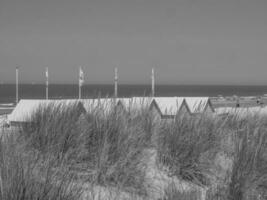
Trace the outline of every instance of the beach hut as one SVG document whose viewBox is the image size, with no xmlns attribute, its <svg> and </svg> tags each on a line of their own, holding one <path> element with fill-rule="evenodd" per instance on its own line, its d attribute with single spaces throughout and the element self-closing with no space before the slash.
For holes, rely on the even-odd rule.
<svg viewBox="0 0 267 200">
<path fill-rule="evenodd" d="M 97 99 L 89 99 L 81 100 L 82 103 L 86 111 L 86 113 L 94 113 L 94 112 L 102 115 L 106 115 L 118 108 L 119 103 L 118 99 L 114 98 L 99 98 Z"/>
<path fill-rule="evenodd" d="M 168 119 L 173 118 L 178 114 L 190 114 L 189 108 L 188 107 L 184 99 L 185 98 L 175 97 L 153 97 L 155 98 L 149 97 L 134 97 L 132 98 L 124 98 L 119 99 L 118 105 L 120 105 L 125 111 L 133 113 L 136 111 L 148 111 L 153 115 L 154 119 Z"/>
<path fill-rule="evenodd" d="M 161 117 L 161 119 L 170 119 L 175 117 L 176 115 L 189 114 L 189 109 L 183 97 L 155 97 L 153 103 L 151 106 L 154 107 L 154 110 L 158 111 Z"/>
<path fill-rule="evenodd" d="M 134 97 L 130 98 L 119 98 L 118 101 L 118 105 L 120 105 L 127 111 L 135 111 L 143 109 L 149 108 L 151 103 L 153 99 L 150 97 Z"/>
<path fill-rule="evenodd" d="M 119 98 L 115 99 L 117 100 L 117 105 L 120 110 L 125 111 L 129 111 L 132 100 L 132 98 Z"/>
<path fill-rule="evenodd" d="M 157 121 L 161 119 L 161 112 L 157 104 L 154 99 L 155 98 L 149 97 L 133 97 L 131 98 L 123 98 L 119 99 L 118 105 L 120 105 L 121 109 L 131 116 L 135 116 L 139 114 L 143 115 L 144 114 L 149 116 L 152 117 L 152 121 Z"/>
<path fill-rule="evenodd" d="M 53 107 L 57 107 L 63 110 L 65 108 L 72 106 L 77 106 L 78 112 L 82 113 L 86 111 L 85 110 L 83 106 L 80 101 L 74 100 L 33 100 L 27 99 L 29 100 L 21 99 L 10 115 L 8 115 L 8 121 L 11 126 L 17 126 L 31 124 L 36 113 L 37 112 L 41 109 L 45 109 L 52 106 Z"/>
<path fill-rule="evenodd" d="M 96 99 L 89 99 L 81 100 L 82 104 L 83 104 L 86 111 L 87 112 L 89 112 L 93 110 L 94 109 L 102 109 L 102 110 L 107 112 L 111 111 L 112 108 L 117 105 L 117 101 L 116 98 L 100 98 Z"/>
<path fill-rule="evenodd" d="M 132 116 L 133 116 L 146 112 L 150 112 L 150 107 L 153 100 L 151 97 L 134 97 L 130 98 L 122 98 L 118 99 L 117 106 L 119 109 L 127 114 L 129 114 Z"/>
<path fill-rule="evenodd" d="M 202 113 L 210 114 L 215 112 L 214 108 L 213 107 L 209 97 L 185 97 L 185 104 L 186 102 L 188 109 L 189 107 L 190 112 L 192 115 L 199 114 L 204 114 Z"/>
</svg>

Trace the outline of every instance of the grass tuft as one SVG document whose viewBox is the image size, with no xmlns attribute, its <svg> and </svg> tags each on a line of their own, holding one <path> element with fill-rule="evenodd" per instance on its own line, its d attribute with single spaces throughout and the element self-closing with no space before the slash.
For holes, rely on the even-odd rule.
<svg viewBox="0 0 267 200">
<path fill-rule="evenodd" d="M 81 192 L 73 183 L 73 178 L 71 174 L 63 168 L 54 168 L 54 164 L 52 159 L 46 158 L 44 161 L 39 155 L 32 152 L 28 152 L 21 146 L 17 144 L 18 140 L 14 136 L 10 136 L 0 141 L 0 200 L 34 200 L 38 199 L 43 200 L 55 199 L 64 200 L 75 200 L 80 198 Z M 65 165 L 61 163 L 63 167 Z"/>
<path fill-rule="evenodd" d="M 208 163 L 203 163 L 201 160 L 202 155 L 213 150 L 216 146 L 217 141 L 216 134 L 216 123 L 213 123 L 211 118 L 205 115 L 197 117 L 179 116 L 172 120 L 167 121 L 163 123 L 159 130 L 158 151 L 159 162 L 168 167 L 170 175 L 174 175 L 181 179 L 195 183 L 199 185 L 208 185 L 208 180 L 206 176 L 207 171 L 206 168 Z"/>
</svg>

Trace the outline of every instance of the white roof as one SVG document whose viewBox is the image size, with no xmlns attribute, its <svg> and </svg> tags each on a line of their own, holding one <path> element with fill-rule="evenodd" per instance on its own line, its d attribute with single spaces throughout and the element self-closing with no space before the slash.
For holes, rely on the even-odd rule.
<svg viewBox="0 0 267 200">
<path fill-rule="evenodd" d="M 118 101 L 120 101 L 125 108 L 127 110 L 136 109 L 140 109 L 144 108 L 149 107 L 153 99 L 150 97 L 134 97 L 130 98 L 119 98 Z"/>
<path fill-rule="evenodd" d="M 150 106 L 153 100 L 154 100 L 163 115 L 176 115 L 177 113 L 181 108 L 184 99 L 191 113 L 199 113 L 204 112 L 207 105 L 209 101 L 209 97 L 153 97 L 155 98 L 149 97 L 134 97 L 132 98 L 122 98 L 118 99 L 123 105 L 126 109 L 140 109 L 145 106 Z"/>
<path fill-rule="evenodd" d="M 117 98 L 117 103 L 121 103 L 121 104 L 124 108 L 129 109 L 130 106 L 132 101 L 132 98 Z"/>
<path fill-rule="evenodd" d="M 112 111 L 110 110 L 117 104 L 117 100 L 114 98 L 100 98 L 98 99 L 91 99 L 81 100 L 86 111 L 86 112 L 90 112 L 97 108 L 98 108 L 106 112 Z"/>
<path fill-rule="evenodd" d="M 154 97 L 156 98 L 148 97 L 134 97 L 132 98 L 102 98 L 98 99 L 74 100 L 20 100 L 20 101 L 12 112 L 8 117 L 8 120 L 11 121 L 23 122 L 30 121 L 33 113 L 41 106 L 45 106 L 50 103 L 53 103 L 54 105 L 63 104 L 67 105 L 76 103 L 81 102 L 87 112 L 92 110 L 98 107 L 100 108 L 105 112 L 109 112 L 111 108 L 118 104 L 119 100 L 126 109 L 139 109 L 144 108 L 150 106 L 153 100 L 154 100 L 163 115 L 175 115 L 180 109 L 184 99 L 189 108 L 191 113 L 196 113 L 203 112 L 209 100 L 209 97 Z M 266 111 L 267 114 L 267 108 Z"/>
<path fill-rule="evenodd" d="M 188 107 L 191 113 L 200 113 L 204 112 L 207 105 L 209 101 L 209 97 L 185 97 L 185 100 Z"/>
<path fill-rule="evenodd" d="M 29 122 L 33 116 L 33 115 L 37 110 L 38 108 L 53 104 L 54 105 L 68 105 L 77 103 L 77 100 L 20 100 L 19 102 L 10 115 L 8 115 L 8 121 L 19 122 Z"/>
<path fill-rule="evenodd" d="M 184 100 L 184 98 L 180 97 L 156 97 L 154 98 L 155 102 L 163 115 L 176 115 L 179 111 L 181 107 Z"/>
</svg>

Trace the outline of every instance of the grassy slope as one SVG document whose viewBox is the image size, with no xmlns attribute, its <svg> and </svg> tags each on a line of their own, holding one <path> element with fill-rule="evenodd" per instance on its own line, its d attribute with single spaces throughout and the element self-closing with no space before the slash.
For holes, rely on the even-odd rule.
<svg viewBox="0 0 267 200">
<path fill-rule="evenodd" d="M 208 196 L 212 199 L 246 199 L 249 191 L 255 191 L 265 194 L 267 185 L 266 144 L 266 132 L 267 124 L 265 119 L 254 117 L 240 120 L 234 117 L 221 118 L 202 115 L 196 117 L 180 116 L 173 121 L 163 122 L 152 122 L 147 108 L 137 111 L 131 110 L 127 112 L 107 112 L 100 107 L 92 110 L 88 113 L 81 115 L 78 105 L 64 109 L 51 104 L 48 108 L 40 108 L 36 114 L 32 125 L 25 127 L 15 133 L 16 137 L 2 140 L 1 147 L 1 178 L 4 185 L 13 185 L 9 187 L 2 187 L 2 199 L 9 199 L 11 194 L 16 194 L 12 199 L 17 199 L 27 191 L 27 195 L 40 195 L 40 199 L 47 199 L 44 195 L 48 189 L 51 199 L 62 198 L 66 195 L 79 195 L 79 192 L 71 194 L 64 188 L 69 187 L 73 183 L 79 182 L 79 186 L 91 184 L 105 188 L 118 188 L 119 193 L 127 192 L 146 197 L 147 193 L 147 172 L 155 171 L 175 180 L 182 180 L 210 188 Z M 184 193 L 168 184 L 165 188 L 166 199 L 195 199 L 196 191 Z M 34 168 L 36 178 L 30 178 L 29 166 Z M 154 163 L 150 166 L 145 162 L 154 159 Z M 155 152 L 155 157 L 151 154 L 144 154 L 144 152 Z M 46 173 L 41 173 L 40 166 L 44 168 Z M 67 185 L 56 184 L 61 182 L 62 179 Z M 59 171 L 63 171 L 68 176 L 63 176 Z M 56 174 L 57 182 L 52 178 Z M 55 184 L 61 189 L 53 188 Z M 164 180 L 160 180 L 160 184 L 164 184 Z M 34 155 L 35 160 L 30 156 L 24 155 Z M 44 177 L 38 181 L 39 176 Z M 11 176 L 5 176 L 8 172 Z M 225 168 L 225 163 L 229 163 Z M 34 193 L 37 189 L 38 194 Z"/>
</svg>

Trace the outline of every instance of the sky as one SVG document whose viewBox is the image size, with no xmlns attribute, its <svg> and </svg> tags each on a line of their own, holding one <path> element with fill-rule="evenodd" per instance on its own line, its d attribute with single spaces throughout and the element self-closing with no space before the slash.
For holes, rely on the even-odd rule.
<svg viewBox="0 0 267 200">
<path fill-rule="evenodd" d="M 261 0 L 106 0 L 0 0 L 0 83 L 15 83 L 15 67 L 20 65 L 20 81 L 24 83 L 45 83 L 45 67 L 49 68 L 50 83 L 76 83 L 78 79 L 78 70 L 81 65 L 84 71 L 86 84 L 109 84 L 113 82 L 113 75 L 114 67 L 118 68 L 120 84 L 150 84 L 151 68 L 155 68 L 156 84 L 206 84 L 217 85 L 224 84 L 247 85 L 267 85 L 267 0 Z"/>
</svg>

